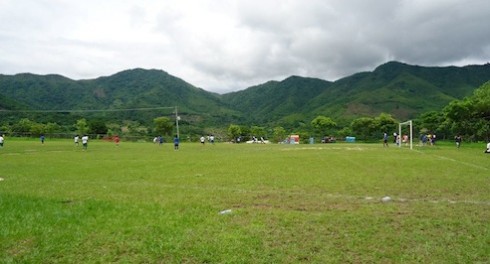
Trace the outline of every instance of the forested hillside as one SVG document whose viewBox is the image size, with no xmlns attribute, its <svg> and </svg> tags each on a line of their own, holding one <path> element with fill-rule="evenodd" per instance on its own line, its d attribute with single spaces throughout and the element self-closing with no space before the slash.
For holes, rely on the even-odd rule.
<svg viewBox="0 0 490 264">
<path fill-rule="evenodd" d="M 388 113 L 399 119 L 413 118 L 422 113 L 434 110 L 439 110 L 451 101 L 469 95 L 477 88 L 490 79 L 490 64 L 478 66 L 456 67 L 428 67 L 414 66 L 396 62 L 389 62 L 378 67 L 372 72 L 362 72 L 341 79 L 332 83 L 324 81 L 298 77 L 287 79 L 281 82 L 270 82 L 238 92 L 229 94 L 223 96 L 225 102 L 233 102 L 233 106 L 238 105 L 240 111 L 251 113 L 260 113 L 256 120 L 264 115 L 271 120 L 275 118 L 282 118 L 279 123 L 284 124 L 311 119 L 318 115 L 350 120 L 357 117 L 378 115 L 383 112 Z M 291 101 L 302 102 L 298 104 L 290 104 Z M 281 102 L 289 107 L 281 107 Z"/>
<path fill-rule="evenodd" d="M 426 67 L 409 65 L 398 62 L 389 62 L 378 67 L 371 72 L 361 72 L 333 82 L 308 77 L 292 76 L 281 81 L 271 81 L 239 91 L 220 95 L 196 87 L 161 70 L 136 69 L 123 71 L 113 75 L 89 80 L 72 80 L 59 75 L 36 75 L 27 73 L 14 75 L 0 75 L 0 95 L 1 123 L 12 124 L 22 118 L 28 118 L 41 122 L 52 122 L 70 124 L 81 118 L 96 119 L 106 123 L 136 122 L 151 127 L 154 118 L 161 116 L 171 117 L 175 114 L 173 107 L 177 106 L 182 117 L 181 123 L 193 131 L 200 131 L 205 127 L 225 128 L 232 123 L 244 125 L 281 126 L 291 129 L 308 123 L 317 116 L 322 115 L 341 121 L 345 124 L 359 117 L 373 117 L 385 112 L 400 120 L 416 117 L 424 112 L 439 111 L 450 102 L 472 94 L 474 90 L 490 79 L 490 64 L 461 67 Z M 93 110 L 95 109 L 112 111 L 98 113 L 76 112 L 67 112 L 74 110 Z M 39 112 L 29 112 L 25 110 L 66 110 L 66 113 Z M 157 109 L 146 111 L 116 111 L 120 109 L 140 109 L 142 108 Z"/>
<path fill-rule="evenodd" d="M 332 83 L 324 80 L 294 76 L 281 81 L 271 81 L 264 84 L 248 88 L 246 90 L 222 95 L 222 100 L 231 108 L 238 110 L 246 116 L 246 120 L 253 122 L 265 123 L 270 122 L 274 122 L 284 117 L 293 113 L 301 112 L 308 103 L 327 89 Z"/>
</svg>

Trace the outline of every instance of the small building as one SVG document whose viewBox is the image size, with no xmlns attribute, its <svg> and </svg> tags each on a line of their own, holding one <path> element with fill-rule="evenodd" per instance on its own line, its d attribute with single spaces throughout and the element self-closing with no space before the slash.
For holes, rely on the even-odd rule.
<svg viewBox="0 0 490 264">
<path fill-rule="evenodd" d="M 300 140 L 300 139 L 299 135 L 290 135 L 288 138 L 288 143 L 291 144 L 299 144 Z"/>
</svg>

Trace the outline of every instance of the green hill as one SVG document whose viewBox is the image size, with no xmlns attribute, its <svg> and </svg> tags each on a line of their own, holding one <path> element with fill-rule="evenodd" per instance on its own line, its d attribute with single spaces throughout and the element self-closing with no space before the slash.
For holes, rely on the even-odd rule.
<svg viewBox="0 0 490 264">
<path fill-rule="evenodd" d="M 160 70 L 133 69 L 120 72 L 113 75 L 89 80 L 74 80 L 58 75 L 36 75 L 27 73 L 14 75 L 0 75 L 0 109 L 9 110 L 21 109 L 28 110 L 72 110 L 153 108 L 178 106 L 179 113 L 186 117 L 182 120 L 190 126 L 205 127 L 227 127 L 230 123 L 249 124 L 278 124 L 292 126 L 309 121 L 317 115 L 323 115 L 338 119 L 347 120 L 362 116 L 375 116 L 382 112 L 390 113 L 397 119 L 411 118 L 428 111 L 440 110 L 451 101 L 471 94 L 478 87 L 490 79 L 490 64 L 461 67 L 426 67 L 410 65 L 398 62 L 389 62 L 378 67 L 373 72 L 361 72 L 333 82 L 307 77 L 292 76 L 282 81 L 271 81 L 239 91 L 220 95 L 203 90 L 165 72 Z M 98 114 L 99 118 L 116 121 L 131 120 L 146 123 L 151 122 L 154 117 L 173 114 L 173 109 L 143 112 L 126 111 Z M 46 114 L 37 114 L 35 118 L 51 116 L 50 120 L 61 120 L 62 113 L 55 116 Z M 80 117 L 80 114 L 72 114 L 72 119 Z M 17 114 L 17 118 L 24 116 Z"/>
<path fill-rule="evenodd" d="M 426 111 L 439 110 L 453 100 L 469 95 L 482 84 L 490 79 L 490 64 L 461 67 L 429 67 L 413 66 L 397 62 L 389 62 L 378 67 L 372 72 L 362 72 L 341 79 L 332 83 L 324 81 L 323 87 L 319 82 L 310 82 L 308 78 L 295 77 L 295 86 L 285 86 L 289 79 L 282 82 L 271 82 L 258 86 L 249 88 L 243 91 L 222 96 L 228 102 L 236 102 L 238 109 L 243 112 L 272 114 L 276 109 L 281 108 L 280 115 L 269 116 L 273 118 L 281 117 L 285 123 L 301 120 L 310 120 L 318 115 L 325 115 L 335 118 L 350 119 L 362 116 L 375 116 L 383 112 L 389 113 L 399 119 L 411 118 Z M 280 93 L 278 86 L 282 87 L 285 94 L 276 96 L 268 99 L 269 103 L 265 102 L 257 103 L 257 101 L 246 99 L 261 94 L 271 94 L 271 90 Z M 288 105 L 289 100 L 294 100 L 298 103 L 293 106 L 280 108 L 280 102 Z M 318 95 L 302 92 L 313 89 Z M 276 100 L 280 96 L 280 101 Z"/>
<path fill-rule="evenodd" d="M 278 119 L 296 112 L 304 108 L 312 98 L 314 98 L 327 89 L 332 83 L 324 80 L 292 76 L 280 82 L 272 81 L 240 91 L 223 95 L 222 99 L 229 107 L 237 110 L 246 115 L 248 121 L 255 122 L 273 122 Z"/>
<path fill-rule="evenodd" d="M 193 86 L 180 79 L 160 70 L 133 69 L 120 72 L 111 76 L 88 80 L 75 81 L 58 75 L 46 75 L 20 74 L 12 76 L 0 75 L 0 95 L 18 104 L 28 105 L 27 110 L 100 110 L 105 109 L 110 110 L 125 109 L 171 107 L 178 106 L 179 113 L 187 115 L 190 119 L 202 121 L 211 121 L 217 116 L 232 116 L 237 114 L 224 106 L 218 95 Z M 98 114 L 98 118 L 113 120 L 134 120 L 146 123 L 151 122 L 154 117 L 173 114 L 174 109 L 162 110 L 158 109 L 154 111 L 116 111 L 102 114 Z"/>
</svg>

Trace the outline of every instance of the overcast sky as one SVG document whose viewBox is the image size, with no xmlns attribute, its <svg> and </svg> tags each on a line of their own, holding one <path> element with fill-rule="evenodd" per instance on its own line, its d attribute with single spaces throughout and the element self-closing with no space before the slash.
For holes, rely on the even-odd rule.
<svg viewBox="0 0 490 264">
<path fill-rule="evenodd" d="M 282 80 L 293 74 L 333 81 L 361 71 L 372 71 L 376 66 L 391 60 L 427 66 L 482 64 L 490 62 L 490 0 L 484 0 L 158 0 L 0 0 L 0 74 L 11 74 L 29 72 L 37 74 L 60 74 L 72 79 L 90 79 L 111 75 L 123 70 L 136 68 L 161 69 L 198 87 L 218 93 L 240 90 L 272 80 Z"/>
</svg>

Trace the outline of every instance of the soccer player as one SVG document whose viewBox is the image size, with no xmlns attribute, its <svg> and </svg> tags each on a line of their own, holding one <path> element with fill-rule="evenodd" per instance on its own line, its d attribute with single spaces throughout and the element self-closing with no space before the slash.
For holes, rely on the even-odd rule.
<svg viewBox="0 0 490 264">
<path fill-rule="evenodd" d="M 119 136 L 117 134 L 114 138 L 114 143 L 115 141 L 116 146 L 119 146 L 120 140 Z"/>
<path fill-rule="evenodd" d="M 462 139 L 461 135 L 457 134 L 459 135 L 455 136 L 455 141 L 457 148 L 460 148 L 461 143 Z"/>
<path fill-rule="evenodd" d="M 86 150 L 88 146 L 88 142 L 89 138 L 88 135 L 84 135 L 84 137 L 83 135 L 81 139 L 82 141 L 82 145 L 84 150 Z"/>
<path fill-rule="evenodd" d="M 383 145 L 384 147 L 388 147 L 388 134 L 385 132 L 383 135 Z"/>
<path fill-rule="evenodd" d="M 177 135 L 176 134 L 173 140 L 174 144 L 174 150 L 179 150 L 179 139 Z"/>
</svg>

